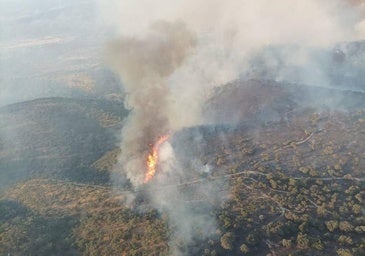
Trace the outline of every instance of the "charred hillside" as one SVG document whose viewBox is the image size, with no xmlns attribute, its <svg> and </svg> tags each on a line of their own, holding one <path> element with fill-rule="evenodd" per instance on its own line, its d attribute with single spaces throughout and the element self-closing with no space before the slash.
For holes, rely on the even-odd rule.
<svg viewBox="0 0 365 256">
<path fill-rule="evenodd" d="M 213 120 L 214 123 L 231 124 L 263 124 L 287 119 L 294 115 L 302 112 L 308 110 L 320 112 L 341 112 L 346 113 L 365 109 L 365 93 L 360 91 L 355 91 L 348 89 L 332 87 L 322 87 L 284 82 L 279 82 L 272 80 L 261 80 L 253 79 L 251 80 L 237 80 L 223 87 L 217 88 L 205 107 L 205 113 L 208 119 Z"/>
<path fill-rule="evenodd" d="M 61 98 L 47 98 L 7 106 L 0 109 L 1 130 L 0 158 L 1 180 L 2 186 L 20 179 L 39 177 L 60 177 L 72 179 L 87 179 L 91 182 L 95 179 L 101 179 L 107 181 L 106 177 L 92 169 L 91 165 L 106 152 L 114 148 L 116 143 L 115 135 L 127 113 L 120 102 L 97 100 L 80 100 Z"/>
</svg>

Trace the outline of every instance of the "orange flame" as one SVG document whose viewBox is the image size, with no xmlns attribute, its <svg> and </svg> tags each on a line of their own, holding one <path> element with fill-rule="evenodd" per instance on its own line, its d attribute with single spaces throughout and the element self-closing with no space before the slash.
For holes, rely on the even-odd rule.
<svg viewBox="0 0 365 256">
<path fill-rule="evenodd" d="M 147 157 L 147 161 L 146 163 L 147 167 L 147 171 L 144 178 L 144 183 L 146 183 L 151 180 L 154 176 L 156 172 L 156 169 L 158 162 L 159 155 L 158 152 L 161 145 L 168 140 L 169 136 L 168 135 L 164 135 L 159 138 L 153 146 L 151 151 Z"/>
</svg>

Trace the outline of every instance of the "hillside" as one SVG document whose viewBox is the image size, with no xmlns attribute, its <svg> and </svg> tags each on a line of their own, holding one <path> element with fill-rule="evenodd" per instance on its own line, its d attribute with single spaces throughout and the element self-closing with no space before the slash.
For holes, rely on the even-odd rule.
<svg viewBox="0 0 365 256">
<path fill-rule="evenodd" d="M 95 170 L 90 166 L 106 152 L 116 147 L 116 131 L 121 127 L 121 122 L 128 113 L 120 102 L 96 100 L 80 100 L 61 98 L 46 98 L 7 106 L 0 109 L 0 118 L 1 122 L 0 131 L 0 151 L 1 187 L 17 180 L 32 177 L 57 177 L 95 182 L 99 179 L 105 182 L 109 179 L 106 174 Z"/>
<path fill-rule="evenodd" d="M 365 220 L 364 216 L 365 118 L 363 95 L 339 90 L 316 89 L 308 94 L 328 93 L 328 100 L 317 106 L 302 93 L 297 93 L 299 86 L 275 84 L 271 82 L 252 81 L 248 83 L 242 81 L 227 85 L 224 91 L 217 91 L 210 103 L 216 115 L 207 115 L 220 124 L 186 128 L 174 134 L 171 140 L 177 156 L 184 167 L 185 174 L 177 185 L 159 188 L 164 193 L 169 194 L 176 190 L 181 196 L 172 199 L 172 205 L 181 205 L 193 212 L 199 211 L 200 216 L 213 217 L 216 221 L 216 229 L 210 238 L 200 237 L 188 244 L 182 242 L 177 246 L 188 255 L 360 255 L 365 254 Z M 117 157 L 116 136 L 127 113 L 119 102 L 52 98 L 10 105 L 0 110 L 3 135 L 0 159 L 3 191 L 0 200 L 0 255 L 8 255 L 112 255 L 167 255 L 170 247 L 169 238 L 173 229 L 166 213 L 157 211 L 149 201 L 148 194 L 155 193 L 148 185 L 134 192 L 127 188 L 110 186 L 109 177 Z M 209 172 L 201 173 L 196 167 L 196 160 L 209 167 Z M 135 194 L 136 200 L 131 208 L 126 206 L 131 194 Z M 211 184 L 220 190 L 201 190 Z M 213 201 L 208 193 L 219 193 Z M 231 120 L 223 113 L 230 113 Z M 338 108 L 333 107 L 334 98 Z"/>
<path fill-rule="evenodd" d="M 300 84 L 284 82 L 279 82 L 271 80 L 263 80 L 251 79 L 234 81 L 223 87 L 218 87 L 213 95 L 207 103 L 205 107 L 205 115 L 211 120 L 216 123 L 238 124 L 239 123 L 251 123 L 262 124 L 280 121 L 287 119 L 296 114 L 308 110 L 320 112 L 326 111 L 333 112 L 341 112 L 345 113 L 365 109 L 365 93 L 358 91 L 354 91 L 347 88 L 338 88 L 334 87 L 330 88 L 311 86 Z"/>
</svg>

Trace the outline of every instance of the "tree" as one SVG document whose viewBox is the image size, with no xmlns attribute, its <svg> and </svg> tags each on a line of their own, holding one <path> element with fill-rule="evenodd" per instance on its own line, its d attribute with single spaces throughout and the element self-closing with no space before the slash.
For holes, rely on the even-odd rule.
<svg viewBox="0 0 365 256">
<path fill-rule="evenodd" d="M 229 250 L 231 250 L 233 247 L 233 243 L 235 239 L 235 237 L 234 233 L 230 232 L 228 232 L 224 234 L 221 238 L 221 245 L 224 249 Z"/>
<path fill-rule="evenodd" d="M 358 204 L 354 204 L 352 207 L 353 212 L 356 214 L 360 214 L 361 212 L 361 206 Z"/>
<path fill-rule="evenodd" d="M 301 249 L 308 249 L 309 247 L 309 240 L 306 234 L 304 234 L 300 232 L 297 237 L 296 241 L 297 243 L 297 247 Z"/>
<path fill-rule="evenodd" d="M 248 244 L 253 246 L 256 245 L 259 241 L 257 236 L 253 234 L 249 234 L 246 238 L 247 245 Z"/>
<path fill-rule="evenodd" d="M 342 248 L 341 248 L 336 251 L 339 256 L 352 256 L 352 252 L 351 254 L 350 250 Z"/>
<path fill-rule="evenodd" d="M 249 250 L 248 246 L 244 243 L 240 246 L 240 251 L 243 253 L 248 253 L 249 251 Z"/>
<path fill-rule="evenodd" d="M 342 231 L 349 232 L 353 230 L 354 228 L 352 224 L 350 222 L 346 221 L 341 221 L 339 224 L 339 229 Z"/>
<path fill-rule="evenodd" d="M 283 239 L 281 243 L 282 243 L 282 245 L 286 248 L 290 248 L 292 245 L 292 241 L 289 239 Z"/>
<path fill-rule="evenodd" d="M 338 221 L 333 221 L 333 220 L 331 221 L 327 221 L 325 222 L 327 229 L 331 232 L 333 232 L 338 226 Z"/>
<path fill-rule="evenodd" d="M 341 245 L 349 245 L 353 244 L 352 238 L 347 236 L 341 235 L 338 239 L 338 240 Z"/>
</svg>

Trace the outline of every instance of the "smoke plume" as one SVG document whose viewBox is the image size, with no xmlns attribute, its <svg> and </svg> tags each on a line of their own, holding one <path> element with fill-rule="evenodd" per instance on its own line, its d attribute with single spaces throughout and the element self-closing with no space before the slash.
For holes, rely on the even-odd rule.
<svg viewBox="0 0 365 256">
<path fill-rule="evenodd" d="M 126 107 L 132 111 L 129 119 L 123 129 L 122 134 L 122 153 L 120 161 L 122 167 L 126 172 L 128 177 L 134 185 L 140 185 L 143 180 L 143 176 L 146 168 L 145 163 L 149 149 L 160 136 L 166 135 L 173 128 L 171 123 L 169 109 L 171 99 L 166 79 L 178 67 L 182 64 L 185 58 L 194 46 L 195 42 L 194 36 L 186 27 L 182 22 L 169 23 L 160 21 L 151 25 L 150 30 L 146 36 L 140 38 L 130 37 L 123 37 L 111 44 L 109 50 L 109 58 L 120 75 L 127 95 L 125 103 Z"/>
<path fill-rule="evenodd" d="M 104 13 L 104 18 L 114 29 L 119 39 L 111 43 L 108 48 L 108 59 L 120 76 L 127 96 L 126 107 L 132 111 L 122 131 L 121 146 L 122 151 L 117 168 L 123 170 L 134 186 L 141 186 L 143 179 L 146 157 L 151 146 L 160 136 L 177 131 L 182 128 L 210 122 L 202 114 L 202 108 L 207 99 L 211 96 L 215 88 L 237 79 L 261 78 L 322 86 L 329 86 L 330 81 L 326 72 L 326 62 L 318 52 L 342 42 L 363 39 L 365 35 L 364 5 L 355 1 L 334 0 L 259 0 L 255 1 L 247 0 L 208 1 L 204 0 L 145 0 L 141 1 L 115 1 L 107 4 L 103 1 L 99 3 Z M 151 195 L 151 202 L 159 209 L 168 213 L 172 225 L 183 236 L 186 243 L 191 242 L 198 234 L 194 226 L 206 235 L 211 235 L 214 228 L 214 220 L 207 218 L 208 206 L 203 213 L 198 213 L 183 204 L 176 205 L 178 201 L 183 201 L 186 195 L 178 190 L 160 191 Z M 171 182 L 185 180 L 191 170 L 185 170 L 174 155 L 174 148 L 170 148 L 168 156 L 160 167 L 160 172 L 150 186 L 160 187 Z M 197 186 L 196 189 L 208 195 L 209 200 L 219 199 L 216 184 L 211 186 Z M 209 168 L 195 159 L 189 159 L 195 163 L 194 171 L 203 172 Z M 178 249 L 176 236 L 172 235 L 172 254 L 183 253 Z M 177 141 L 174 145 L 182 152 L 181 144 Z"/>
<path fill-rule="evenodd" d="M 252 75 L 252 71 L 255 66 L 253 62 L 257 56 L 264 56 L 264 67 L 275 65 L 276 73 L 270 75 L 270 79 L 307 84 L 328 85 L 329 83 L 326 71 L 327 65 L 317 53 L 317 49 L 327 49 L 338 43 L 361 39 L 365 38 L 365 25 L 364 4 L 358 1 L 332 0 L 299 0 L 295 1 L 287 0 L 260 0 L 256 1 L 240 0 L 219 1 L 215 0 L 178 0 L 174 1 L 160 0 L 155 1 L 144 0 L 142 1 L 113 1 L 106 4 L 103 0 L 100 5 L 105 17 L 105 21 L 113 27 L 116 35 L 123 37 L 142 38 L 151 33 L 151 25 L 158 21 L 173 23 L 177 20 L 184 22 L 186 28 L 196 36 L 194 53 L 185 57 L 181 66 L 175 66 L 174 71 L 165 76 L 165 84 L 169 89 L 169 98 L 173 99 L 169 104 L 170 122 L 178 127 L 190 126 L 206 122 L 201 115 L 201 109 L 214 88 L 240 78 L 246 79 L 247 74 Z M 287 47 L 278 55 L 268 53 L 272 47 Z M 126 82 L 128 76 L 124 73 L 121 78 Z M 150 63 L 157 59 L 151 58 Z M 267 71 L 263 70 L 261 74 Z"/>
</svg>

